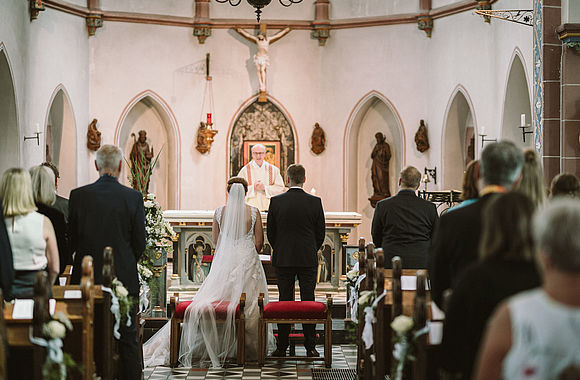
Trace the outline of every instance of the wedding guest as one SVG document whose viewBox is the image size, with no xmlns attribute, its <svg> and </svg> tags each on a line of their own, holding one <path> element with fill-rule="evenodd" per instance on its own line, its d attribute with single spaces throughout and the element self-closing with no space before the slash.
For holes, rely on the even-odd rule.
<svg viewBox="0 0 580 380">
<path fill-rule="evenodd" d="M 546 189 L 544 183 L 544 177 L 542 167 L 537 153 L 531 149 L 524 150 L 524 163 L 521 174 L 521 178 L 516 189 L 520 192 L 527 195 L 537 207 L 543 203 L 546 197 Z"/>
<path fill-rule="evenodd" d="M 580 379 L 580 202 L 572 199 L 556 199 L 538 212 L 533 219 L 533 233 L 538 249 L 536 255 L 543 279 L 543 287 L 521 293 L 507 300 L 495 311 L 488 326 L 478 360 L 475 379 L 479 380 L 510 379 Z"/>
<path fill-rule="evenodd" d="M 131 320 L 135 321 L 139 284 L 137 270 L 137 262 L 145 249 L 145 223 L 143 198 L 140 192 L 120 184 L 118 180 L 123 165 L 121 149 L 112 145 L 104 145 L 97 151 L 95 165 L 100 177 L 96 182 L 70 191 L 69 212 L 71 250 L 75 253 L 71 284 L 80 284 L 81 270 L 81 263 L 84 256 L 89 255 L 93 257 L 94 279 L 97 284 L 102 283 L 103 249 L 108 246 L 112 247 L 114 259 L 116 276 L 123 284 L 134 301 L 130 309 Z M 121 323 L 119 344 L 120 358 L 123 368 L 120 378 L 127 379 L 140 379 L 142 374 L 136 326 L 134 322 L 128 327 Z"/>
<path fill-rule="evenodd" d="M 461 196 L 462 202 L 454 207 L 448 209 L 447 212 L 453 211 L 471 204 L 477 201 L 479 197 L 479 191 L 480 167 L 479 160 L 473 160 L 469 162 L 465 169 L 463 179 Z"/>
<path fill-rule="evenodd" d="M 52 284 L 58 275 L 59 263 L 59 256 L 55 234 L 51 222 L 47 217 L 37 213 L 33 198 L 31 180 L 29 172 L 21 168 L 10 168 L 3 173 L 0 189 L 0 197 L 3 201 L 3 208 L 4 218 L 11 247 L 15 274 L 12 289 L 12 295 L 16 298 L 32 298 L 35 279 L 38 271 L 48 271 L 49 279 Z"/>
<path fill-rule="evenodd" d="M 268 239 L 273 249 L 272 263 L 276 271 L 280 301 L 293 301 L 295 296 L 295 278 L 298 278 L 301 301 L 314 301 L 318 261 L 317 253 L 323 243 L 325 235 L 325 219 L 321 199 L 303 191 L 303 186 L 306 180 L 305 168 L 299 164 L 294 164 L 287 167 L 286 178 L 289 188 L 287 192 L 276 196 L 271 199 L 267 219 L 267 233 Z M 303 323 L 304 343 L 308 357 L 316 357 L 320 355 L 315 348 L 316 342 L 315 325 Z M 271 356 L 284 357 L 289 343 L 290 324 L 278 324 L 279 333 L 277 347 Z"/>
<path fill-rule="evenodd" d="M 377 203 L 372 222 L 372 238 L 376 247 L 382 247 L 386 255 L 385 259 L 386 267 L 390 267 L 392 257 L 401 256 L 404 268 L 426 268 L 428 252 L 434 227 L 438 219 L 436 205 L 417 196 L 416 192 L 421 182 L 421 174 L 415 167 L 409 166 L 401 171 L 399 179 L 399 192 L 395 195 Z"/>
<path fill-rule="evenodd" d="M 43 165 L 33 167 L 29 170 L 32 181 L 33 195 L 36 207 L 39 213 L 48 217 L 52 224 L 55 232 L 59 254 L 59 273 L 63 273 L 66 265 L 72 264 L 72 256 L 71 256 L 68 242 L 67 227 L 64 216 L 62 212 L 53 207 L 56 199 L 55 184 L 54 174 L 49 168 Z M 56 283 L 58 286 L 58 278 Z"/>
<path fill-rule="evenodd" d="M 550 197 L 553 198 L 562 196 L 566 196 L 574 198 L 580 197 L 580 181 L 576 175 L 568 173 L 561 173 L 554 177 L 551 183 L 550 193 Z"/>
<path fill-rule="evenodd" d="M 4 300 L 9 301 L 12 299 L 12 286 L 14 278 L 14 270 L 12 254 L 9 238 L 6 228 L 4 217 L 2 200 L 0 198 L 0 212 L 2 212 L 0 219 L 0 287 L 2 290 Z"/>
<path fill-rule="evenodd" d="M 58 180 L 60 177 L 60 173 L 58 169 L 54 163 L 50 162 L 43 162 L 41 165 L 48 167 L 54 174 L 54 178 L 56 198 L 53 207 L 62 212 L 65 218 L 65 220 L 68 224 L 68 218 L 69 210 L 68 212 L 69 203 L 68 199 L 61 196 L 56 193 L 58 189 Z"/>
<path fill-rule="evenodd" d="M 515 191 L 497 196 L 487 204 L 484 210 L 482 236 L 479 247 L 479 261 L 466 269 L 460 276 L 454 289 L 446 312 L 441 350 L 441 365 L 447 372 L 456 373 L 463 379 L 471 379 L 475 359 L 486 324 L 493 311 L 501 301 L 518 292 L 540 286 L 541 282 L 534 261 L 534 248 L 531 222 L 535 206 L 527 196 Z"/>
<path fill-rule="evenodd" d="M 443 294 L 445 290 L 454 287 L 458 276 L 468 265 L 476 261 L 481 233 L 483 207 L 497 194 L 512 190 L 518 181 L 524 161 L 522 151 L 511 142 L 507 141 L 501 141 L 496 143 L 489 143 L 483 151 L 480 161 L 480 167 L 484 187 L 480 191 L 481 198 L 477 202 L 441 216 L 439 223 L 434 234 L 430 257 L 429 274 L 431 286 L 431 297 L 439 307 L 443 307 Z"/>
</svg>

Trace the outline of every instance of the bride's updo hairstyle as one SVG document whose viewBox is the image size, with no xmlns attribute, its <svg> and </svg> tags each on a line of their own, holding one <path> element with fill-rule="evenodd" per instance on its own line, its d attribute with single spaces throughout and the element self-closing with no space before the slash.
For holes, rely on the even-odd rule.
<svg viewBox="0 0 580 380">
<path fill-rule="evenodd" d="M 242 184 L 242 185 L 244 188 L 245 193 L 247 193 L 248 189 L 248 182 L 242 177 L 233 177 L 229 179 L 227 183 L 227 190 L 229 194 L 231 188 L 233 184 L 238 183 Z"/>
</svg>

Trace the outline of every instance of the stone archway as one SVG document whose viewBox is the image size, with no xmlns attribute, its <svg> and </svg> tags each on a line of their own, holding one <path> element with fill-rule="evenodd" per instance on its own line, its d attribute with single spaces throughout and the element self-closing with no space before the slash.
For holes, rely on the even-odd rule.
<svg viewBox="0 0 580 380">
<path fill-rule="evenodd" d="M 477 156 L 478 149 L 477 142 L 478 142 L 474 119 L 472 106 L 466 91 L 462 86 L 458 86 L 452 96 L 447 109 L 443 130 L 442 157 L 443 168 L 442 173 L 442 185 L 444 189 L 452 189 L 461 190 L 464 169 L 467 164 Z"/>
<path fill-rule="evenodd" d="M 513 142 L 521 148 L 533 148 L 534 144 L 534 138 L 533 134 L 527 134 L 525 143 L 523 139 L 522 131 L 519 127 L 521 123 L 520 118 L 523 113 L 525 116 L 526 123 L 531 125 L 525 130 L 533 131 L 532 125 L 530 95 L 525 69 L 519 51 L 515 49 L 512 59 L 509 72 L 507 79 L 505 95 L 503 106 L 503 114 L 501 128 L 501 138 L 509 140 Z"/>
<path fill-rule="evenodd" d="M 391 158 L 389 162 L 389 187 L 392 194 L 397 191 L 397 184 L 398 174 L 405 164 L 405 135 L 403 125 L 396 109 L 386 97 L 377 91 L 371 91 L 359 100 L 351 113 L 345 133 L 344 145 L 344 211 L 354 211 L 362 214 L 362 224 L 357 227 L 357 231 L 364 231 L 363 235 L 369 233 L 374 210 L 371 206 L 368 199 L 373 193 L 373 189 L 371 177 L 371 153 L 376 143 L 375 134 L 380 131 L 386 136 L 386 140 L 391 149 Z M 351 235 L 351 240 L 362 234 L 354 232 Z M 369 235 L 364 236 L 369 239 Z"/>
<path fill-rule="evenodd" d="M 2 137 L 0 140 L 0 177 L 7 168 L 19 166 L 20 143 L 19 132 L 18 117 L 13 77 L 8 58 L 3 44 L 0 42 L 0 134 Z"/>
<path fill-rule="evenodd" d="M 44 150 L 45 160 L 52 162 L 58 167 L 60 175 L 58 182 L 58 193 L 67 197 L 71 190 L 77 187 L 77 153 L 76 126 L 74 114 L 69 96 L 64 87 L 60 84 L 55 90 L 51 99 L 44 130 L 45 132 L 45 148 Z"/>
<path fill-rule="evenodd" d="M 159 152 L 159 158 L 150 180 L 149 192 L 155 194 L 159 203 L 163 209 L 178 209 L 180 196 L 179 180 L 180 166 L 179 143 L 179 130 L 175 118 L 168 105 L 156 94 L 149 90 L 141 93 L 131 100 L 125 109 L 118 123 L 114 142 L 124 151 L 124 156 L 128 161 L 134 141 L 133 133 L 138 137 L 138 132 L 144 129 L 147 133 L 147 141 L 152 148 L 156 157 Z M 128 177 L 129 170 L 126 165 L 122 181 L 126 186 L 131 186 Z"/>
<path fill-rule="evenodd" d="M 272 143 L 275 150 L 279 145 L 280 153 L 273 151 L 274 157 L 279 156 L 279 167 L 283 177 L 286 168 L 291 164 L 295 163 L 297 158 L 296 136 L 291 119 L 283 110 L 270 97 L 266 103 L 260 103 L 255 99 L 246 106 L 236 117 L 229 136 L 229 176 L 236 176 L 249 159 L 248 150 L 251 142 L 265 142 L 268 150 L 268 142 Z"/>
</svg>

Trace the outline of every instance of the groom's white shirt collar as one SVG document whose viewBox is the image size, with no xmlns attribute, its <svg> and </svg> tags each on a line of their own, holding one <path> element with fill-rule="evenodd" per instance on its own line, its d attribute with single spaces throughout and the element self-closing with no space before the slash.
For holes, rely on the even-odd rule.
<svg viewBox="0 0 580 380">
<path fill-rule="evenodd" d="M 288 189 L 294 189 L 294 188 L 303 190 L 304 189 L 300 186 L 293 186 Z"/>
</svg>

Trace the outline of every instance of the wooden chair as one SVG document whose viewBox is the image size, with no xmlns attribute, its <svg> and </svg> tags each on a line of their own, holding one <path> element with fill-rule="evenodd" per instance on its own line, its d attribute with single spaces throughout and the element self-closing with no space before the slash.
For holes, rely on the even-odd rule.
<svg viewBox="0 0 580 380">
<path fill-rule="evenodd" d="M 170 300 L 171 328 L 170 337 L 170 365 L 173 367 L 177 366 L 179 357 L 179 349 L 181 334 L 181 325 L 183 322 L 185 311 L 192 301 L 179 302 L 177 292 Z M 238 365 L 243 365 L 245 361 L 245 313 L 244 311 L 246 299 L 246 294 L 242 293 L 238 304 L 236 310 L 235 320 L 237 336 L 237 348 L 236 361 Z M 228 305 L 225 301 L 215 305 L 215 314 L 217 323 L 224 322 L 224 318 L 227 314 L 226 310 Z"/>
<path fill-rule="evenodd" d="M 266 357 L 266 338 L 267 324 L 272 323 L 281 323 L 292 324 L 296 323 L 309 324 L 324 324 L 324 334 L 325 338 L 324 347 L 324 354 L 323 358 L 313 357 L 304 357 L 290 356 L 283 358 L 276 358 L 283 360 L 324 360 L 325 366 L 329 368 L 332 362 L 332 320 L 331 316 L 332 298 L 330 294 L 326 294 L 326 304 L 315 301 L 281 301 L 264 304 L 264 294 L 260 293 L 258 300 L 260 315 L 258 326 L 259 343 L 258 348 L 258 359 L 259 365 L 263 365 Z"/>
</svg>

